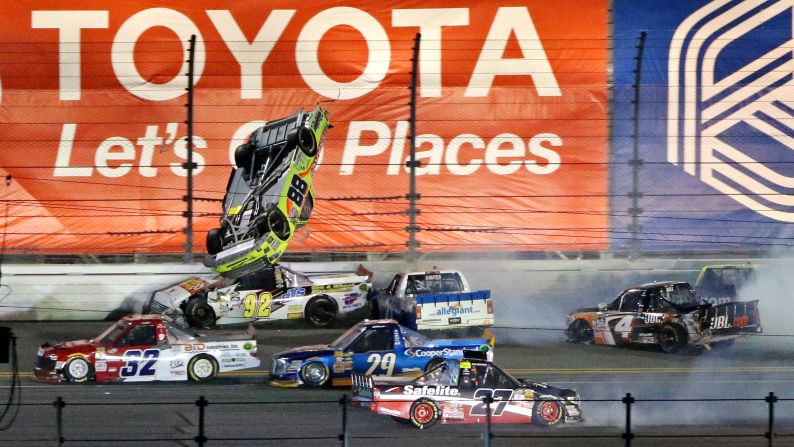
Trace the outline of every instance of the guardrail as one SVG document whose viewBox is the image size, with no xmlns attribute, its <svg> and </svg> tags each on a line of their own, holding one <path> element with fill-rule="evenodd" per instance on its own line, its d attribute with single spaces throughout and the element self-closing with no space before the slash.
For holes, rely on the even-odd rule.
<svg viewBox="0 0 794 447">
<path fill-rule="evenodd" d="M 183 446 L 192 443 L 200 447 L 209 446 L 216 442 L 233 443 L 251 441 L 270 442 L 297 441 L 337 441 L 343 447 L 355 445 L 370 445 L 377 440 L 394 439 L 394 436 L 354 436 L 351 431 L 350 397 L 345 393 L 337 400 L 273 401 L 223 401 L 211 402 L 202 395 L 194 401 L 162 402 L 76 402 L 70 403 L 61 397 L 50 403 L 26 403 L 22 406 L 50 406 L 54 407 L 55 425 L 54 438 L 48 438 L 57 446 L 80 444 L 120 442 L 181 442 Z M 568 434 L 552 429 L 541 433 L 536 431 L 519 434 L 496 434 L 492 431 L 491 404 L 499 401 L 487 396 L 482 400 L 487 409 L 485 421 L 478 435 L 483 447 L 490 447 L 495 439 L 567 439 L 586 439 L 603 438 L 621 440 L 626 447 L 630 447 L 637 438 L 699 438 L 728 438 L 752 440 L 766 440 L 766 445 L 772 447 L 778 438 L 794 438 L 794 433 L 776 432 L 775 410 L 777 403 L 794 400 L 781 398 L 771 392 L 760 398 L 712 398 L 708 399 L 638 398 L 628 392 L 620 399 L 584 399 L 580 402 L 608 402 L 621 404 L 625 409 L 624 424 L 621 431 L 605 434 Z M 639 404 L 661 402 L 687 402 L 746 403 L 751 402 L 764 403 L 768 409 L 768 418 L 763 421 L 757 419 L 749 422 L 765 425 L 765 431 L 747 430 L 722 434 L 702 433 L 698 434 L 658 433 L 659 426 L 649 430 L 637 430 L 632 424 L 632 416 Z M 272 435 L 264 436 L 241 436 L 234 434 L 208 436 L 208 408 L 226 406 L 274 406 L 278 405 L 333 405 L 340 409 L 338 433 L 318 436 L 280 436 L 276 426 L 269 429 Z M 195 428 L 195 433 L 184 432 L 183 436 L 158 437 L 156 432 L 150 432 L 148 437 L 94 437 L 70 436 L 64 425 L 64 419 L 72 411 L 79 413 L 79 408 L 92 407 L 132 406 L 177 406 L 181 409 L 195 407 L 197 411 L 195 418 L 188 421 L 185 415 L 180 416 Z M 0 439 L 0 441 L 11 442 L 15 445 L 47 441 L 47 438 L 27 439 Z M 455 437 L 461 439 L 472 438 L 469 432 Z M 423 436 L 424 440 L 434 436 Z"/>
</svg>

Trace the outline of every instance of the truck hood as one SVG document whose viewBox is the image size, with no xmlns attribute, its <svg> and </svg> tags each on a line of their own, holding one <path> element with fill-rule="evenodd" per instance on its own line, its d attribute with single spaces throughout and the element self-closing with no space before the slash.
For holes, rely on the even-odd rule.
<svg viewBox="0 0 794 447">
<path fill-rule="evenodd" d="M 334 349 L 328 345 L 319 344 L 317 345 L 310 345 L 298 347 L 275 353 L 273 357 L 276 358 L 288 358 L 294 360 L 304 359 L 315 356 L 333 355 Z"/>
<path fill-rule="evenodd" d="M 575 390 L 571 389 L 552 386 L 545 383 L 535 382 L 525 379 L 517 379 L 523 386 L 539 395 L 548 395 L 560 398 L 575 398 L 579 395 Z"/>
<path fill-rule="evenodd" d="M 67 355 L 74 353 L 78 353 L 89 354 L 95 351 L 96 347 L 91 340 L 86 339 L 84 340 L 80 340 L 63 342 L 52 345 L 45 343 L 40 347 L 41 354 L 47 356 L 54 354 L 58 355 L 59 359 Z"/>
<path fill-rule="evenodd" d="M 346 274 L 320 274 L 318 275 L 306 275 L 310 278 L 314 285 L 340 284 L 355 283 L 369 283 L 369 278 L 365 276 Z"/>
</svg>

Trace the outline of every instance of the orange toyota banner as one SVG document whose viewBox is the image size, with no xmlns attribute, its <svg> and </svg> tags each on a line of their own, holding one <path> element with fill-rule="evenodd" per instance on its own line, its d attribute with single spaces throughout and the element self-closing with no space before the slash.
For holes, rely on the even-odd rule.
<svg viewBox="0 0 794 447">
<path fill-rule="evenodd" d="M 5 6 L 0 29 L 0 173 L 7 179 L 0 187 L 3 248 L 6 253 L 177 253 L 183 251 L 187 186 L 185 169 L 189 39 L 195 34 L 194 69 L 194 212 L 195 252 L 203 252 L 206 232 L 217 225 L 235 148 L 261 123 L 320 105 L 329 110 L 331 123 L 315 179 L 316 206 L 309 224 L 298 234 L 288 251 L 406 251 L 409 172 L 405 164 L 410 152 L 410 91 L 414 37 L 421 32 L 418 56 L 416 123 L 419 251 L 601 250 L 608 246 L 607 2 L 586 0 L 536 1 L 497 0 L 349 1 L 247 1 L 20 1 Z"/>
</svg>

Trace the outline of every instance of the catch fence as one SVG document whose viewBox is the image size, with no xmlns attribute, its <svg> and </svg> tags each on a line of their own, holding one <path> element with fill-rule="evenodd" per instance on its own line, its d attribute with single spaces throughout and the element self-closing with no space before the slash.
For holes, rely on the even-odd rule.
<svg viewBox="0 0 794 447">
<path fill-rule="evenodd" d="M 514 424 L 519 430 L 494 431 L 496 424 L 492 423 L 493 403 L 505 402 L 488 396 L 482 399 L 486 409 L 483 423 L 439 429 L 413 430 L 407 425 L 394 423 L 384 416 L 375 414 L 366 409 L 352 408 L 350 396 L 344 393 L 339 399 L 246 401 L 211 401 L 201 395 L 197 400 L 133 402 L 68 401 L 60 396 L 53 403 L 24 403 L 22 407 L 35 407 L 37 432 L 27 425 L 32 419 L 23 418 L 10 430 L 0 434 L 2 445 L 97 445 L 133 443 L 152 445 L 212 446 L 217 445 L 316 445 L 321 442 L 327 445 L 355 446 L 415 444 L 420 441 L 432 445 L 480 445 L 487 447 L 499 445 L 575 445 L 587 439 L 593 445 L 640 445 L 644 442 L 697 442 L 702 445 L 786 445 L 794 441 L 794 427 L 789 427 L 791 420 L 775 414 L 781 404 L 794 401 L 790 398 L 781 398 L 772 392 L 762 398 L 639 398 L 629 393 L 618 399 L 581 399 L 586 424 L 564 424 L 566 428 L 528 429 Z M 694 425 L 685 411 L 674 413 L 681 418 L 677 424 L 650 424 L 644 419 L 638 427 L 636 416 L 647 417 L 648 413 L 638 410 L 656 407 L 661 412 L 671 412 L 670 404 L 691 404 L 708 403 L 715 405 L 715 412 L 739 414 L 742 408 L 753 407 L 756 415 L 738 422 Z M 169 417 L 182 420 L 184 426 L 175 432 L 166 429 Z M 44 419 L 54 418 L 54 432 L 46 433 Z M 599 420 L 611 420 L 599 427 Z M 108 425 L 107 417 L 116 422 Z"/>
</svg>

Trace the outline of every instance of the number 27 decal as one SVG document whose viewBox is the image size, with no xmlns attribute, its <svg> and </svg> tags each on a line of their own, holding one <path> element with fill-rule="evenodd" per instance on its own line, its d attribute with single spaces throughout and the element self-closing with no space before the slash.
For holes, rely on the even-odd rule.
<svg viewBox="0 0 794 447">
<path fill-rule="evenodd" d="M 495 401 L 491 404 L 492 414 L 494 416 L 501 416 L 513 395 L 513 390 L 507 389 L 496 389 L 480 388 L 473 394 L 473 399 L 480 400 L 490 397 Z M 487 414 L 487 407 L 485 403 L 479 403 L 472 406 L 470 415 L 475 416 L 483 416 Z"/>
</svg>

